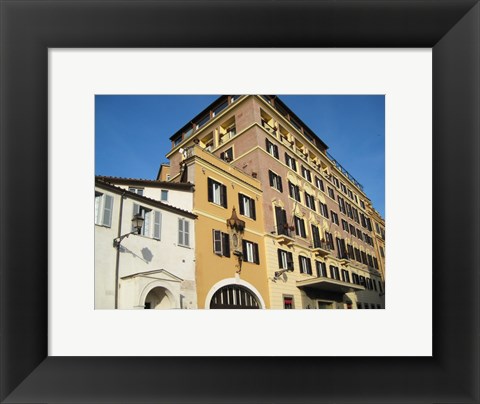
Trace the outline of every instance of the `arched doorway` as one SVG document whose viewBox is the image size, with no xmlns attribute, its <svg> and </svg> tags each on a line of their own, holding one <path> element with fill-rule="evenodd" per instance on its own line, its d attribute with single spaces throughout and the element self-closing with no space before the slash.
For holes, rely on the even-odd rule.
<svg viewBox="0 0 480 404">
<path fill-rule="evenodd" d="M 150 290 L 145 299 L 145 309 L 170 309 L 174 307 L 172 302 L 171 302 L 166 289 L 162 287 L 156 287 Z"/>
<path fill-rule="evenodd" d="M 258 300 L 254 294 L 246 287 L 239 285 L 226 285 L 215 292 L 215 293 L 212 297 L 210 304 L 210 309 L 259 309 L 260 307 Z"/>
</svg>

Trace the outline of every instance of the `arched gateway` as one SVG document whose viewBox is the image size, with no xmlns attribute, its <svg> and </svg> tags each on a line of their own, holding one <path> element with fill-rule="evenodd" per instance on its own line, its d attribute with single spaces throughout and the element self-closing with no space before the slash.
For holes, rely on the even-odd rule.
<svg viewBox="0 0 480 404">
<path fill-rule="evenodd" d="M 240 285 L 235 284 L 224 286 L 217 290 L 211 299 L 210 305 L 210 309 L 259 309 L 260 305 L 255 295 L 247 288 Z"/>
</svg>

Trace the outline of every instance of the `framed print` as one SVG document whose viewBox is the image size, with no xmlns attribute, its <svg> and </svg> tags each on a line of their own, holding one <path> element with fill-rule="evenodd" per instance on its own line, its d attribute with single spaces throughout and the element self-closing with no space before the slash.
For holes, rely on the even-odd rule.
<svg viewBox="0 0 480 404">
<path fill-rule="evenodd" d="M 106 1 L 90 2 L 41 0 L 33 2 L 1 1 L 1 10 L 1 176 L 0 235 L 1 283 L 0 400 L 5 403 L 46 402 L 419 402 L 479 402 L 478 332 L 479 152 L 479 98 L 480 8 L 478 1 L 374 1 L 248 2 L 240 1 L 220 2 Z M 80 279 L 72 276 L 60 301 L 50 293 L 57 288 L 58 277 L 49 276 L 52 266 L 69 264 L 57 261 L 49 228 L 58 215 L 58 203 L 74 206 L 80 198 L 72 176 L 65 172 L 59 189 L 65 190 L 52 204 L 51 182 L 57 166 L 51 159 L 57 145 L 50 136 L 56 121 L 49 103 L 50 86 L 56 82 L 53 51 L 73 48 L 105 54 L 111 49 L 145 48 L 203 52 L 250 48 L 273 54 L 272 69 L 289 48 L 339 48 L 361 52 L 367 48 L 379 52 L 403 48 L 431 50 L 432 80 L 433 161 L 414 154 L 421 141 L 408 140 L 404 162 L 419 172 L 433 170 L 433 181 L 429 185 L 421 176 L 410 178 L 417 187 L 433 188 L 432 216 L 413 222 L 409 246 L 399 258 L 404 266 L 420 274 L 424 268 L 411 256 L 432 256 L 431 298 L 426 288 L 410 286 L 419 280 L 413 275 L 401 292 L 406 305 L 431 299 L 432 315 L 432 353 L 421 356 L 350 355 L 359 345 L 402 345 L 406 341 L 392 336 L 379 342 L 383 334 L 364 336 L 358 327 L 350 327 L 348 338 L 341 339 L 348 355 L 310 355 L 307 348 L 319 342 L 315 333 L 322 330 L 335 339 L 335 332 L 303 323 L 274 336 L 230 326 L 225 334 L 210 333 L 212 342 L 231 348 L 230 354 L 194 356 L 177 353 L 158 356 L 101 353 L 72 356 L 50 354 L 54 336 L 50 306 L 74 307 L 73 298 Z M 79 257 L 90 248 L 67 216 L 64 220 L 66 245 Z M 102 329 L 90 327 L 69 336 L 68 344 L 81 346 L 101 338 Z M 79 70 L 71 70 L 69 80 L 81 82 L 82 76 L 103 67 L 98 63 L 83 63 Z M 63 158 L 73 157 L 85 141 L 81 134 L 67 142 Z M 236 354 L 251 343 L 276 348 L 259 355 Z M 404 189 L 411 210 L 421 209 L 424 202 L 412 189 Z M 142 344 L 162 343 L 162 333 L 157 331 L 138 336 Z M 301 356 L 285 356 L 283 346 L 294 343 L 306 348 Z M 213 71 L 233 71 L 234 61 L 210 64 Z M 188 65 L 184 77 L 188 80 L 189 70 L 200 69 L 200 59 L 191 58 L 179 70 Z M 416 322 L 405 320 L 399 325 L 415 335 Z M 201 327 L 181 336 L 193 344 Z M 300 73 L 305 59 L 298 59 L 290 74 Z M 403 118 L 413 127 L 417 122 L 406 114 Z M 80 320 L 71 309 L 71 324 Z M 425 337 L 419 326 L 418 342 Z M 250 80 L 237 75 L 232 81 Z M 139 72 L 148 67 L 138 62 Z M 416 69 L 405 64 L 404 72 Z M 74 101 L 65 107 L 77 108 Z M 71 121 L 72 131 L 79 123 Z M 85 171 L 91 166 L 86 159 Z M 428 234 L 434 234 L 430 244 Z"/>
</svg>

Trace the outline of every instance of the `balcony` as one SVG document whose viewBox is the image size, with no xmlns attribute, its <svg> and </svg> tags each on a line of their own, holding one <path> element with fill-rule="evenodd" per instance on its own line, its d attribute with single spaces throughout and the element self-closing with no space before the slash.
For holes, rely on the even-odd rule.
<svg viewBox="0 0 480 404">
<path fill-rule="evenodd" d="M 331 251 L 330 247 L 326 242 L 322 241 L 319 243 L 314 243 L 313 248 L 313 253 L 320 257 L 325 257 L 329 255 Z"/>
<path fill-rule="evenodd" d="M 268 132 L 273 135 L 276 136 L 276 128 L 272 126 L 263 119 L 262 119 L 261 123 L 263 128 Z"/>
<path fill-rule="evenodd" d="M 294 235 L 293 226 L 290 226 L 286 225 L 282 228 L 275 228 L 270 234 L 274 235 L 278 243 L 282 245 L 289 246 L 293 245 L 295 242 Z"/>
<path fill-rule="evenodd" d="M 339 280 L 321 276 L 317 277 L 299 281 L 296 282 L 296 287 L 301 288 L 312 289 L 322 291 L 338 293 L 345 293 L 361 291 L 366 290 L 363 286 Z"/>
<path fill-rule="evenodd" d="M 339 253 L 337 257 L 338 258 L 341 265 L 346 266 L 350 263 L 350 258 L 348 254 L 348 253 L 341 254 Z"/>
</svg>

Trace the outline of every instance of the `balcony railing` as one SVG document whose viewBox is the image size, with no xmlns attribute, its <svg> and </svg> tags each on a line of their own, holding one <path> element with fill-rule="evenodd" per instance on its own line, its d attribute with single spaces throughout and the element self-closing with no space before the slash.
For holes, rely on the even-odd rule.
<svg viewBox="0 0 480 404">
<path fill-rule="evenodd" d="M 313 250 L 316 255 L 323 257 L 329 255 L 331 251 L 331 248 L 329 244 L 324 241 L 316 242 L 314 240 L 313 246 Z"/>
<path fill-rule="evenodd" d="M 340 171 L 353 183 L 359 188 L 363 191 L 364 189 L 362 185 L 339 163 L 338 162 L 330 153 L 326 152 L 327 156 L 336 167 Z"/>
<path fill-rule="evenodd" d="M 293 226 L 284 225 L 286 226 L 278 227 L 276 226 L 272 232 L 271 230 L 271 234 L 276 236 L 277 240 L 281 244 L 289 245 L 294 243 L 295 230 L 294 232 L 291 227 Z"/>
</svg>

